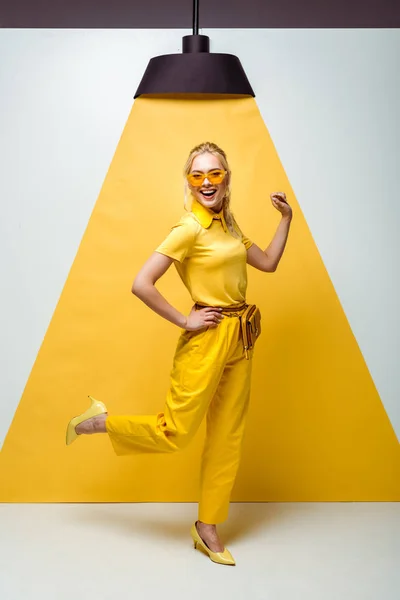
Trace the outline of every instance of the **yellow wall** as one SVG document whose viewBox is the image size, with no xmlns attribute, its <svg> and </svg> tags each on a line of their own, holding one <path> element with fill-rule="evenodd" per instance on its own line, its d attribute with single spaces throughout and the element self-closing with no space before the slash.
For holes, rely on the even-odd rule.
<svg viewBox="0 0 400 600">
<path fill-rule="evenodd" d="M 183 209 L 182 167 L 190 148 L 204 140 L 213 140 L 226 150 L 233 172 L 233 209 L 245 233 L 264 249 L 271 240 L 280 218 L 268 199 L 270 191 L 285 190 L 294 213 L 287 249 L 276 272 L 264 274 L 249 268 L 248 300 L 259 304 L 263 315 L 263 334 L 258 342 L 254 366 L 252 401 L 242 462 L 232 499 L 243 501 L 400 500 L 400 451 L 396 437 L 272 142 L 253 99 L 158 99 L 142 97 L 136 100 L 4 444 L 1 456 L 1 500 L 10 502 L 121 501 L 197 501 L 198 469 L 204 425 L 189 448 L 176 455 L 115 457 L 106 435 L 80 437 L 71 447 L 65 447 L 65 431 L 68 420 L 88 407 L 88 393 L 107 403 L 110 414 L 157 413 L 162 409 L 179 329 L 154 314 L 129 292 L 136 272 L 180 216 Z M 160 282 L 159 288 L 178 309 L 188 311 L 192 303 L 173 268 Z"/>
</svg>

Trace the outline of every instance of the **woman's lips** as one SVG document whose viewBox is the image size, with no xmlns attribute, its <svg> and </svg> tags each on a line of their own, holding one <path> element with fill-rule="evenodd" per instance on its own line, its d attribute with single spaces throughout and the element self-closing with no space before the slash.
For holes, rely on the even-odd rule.
<svg viewBox="0 0 400 600">
<path fill-rule="evenodd" d="M 205 199 L 209 200 L 213 198 L 214 198 L 215 195 L 217 191 L 216 189 L 212 189 L 208 190 L 209 189 L 203 189 L 205 190 L 201 190 L 200 192 Z"/>
</svg>

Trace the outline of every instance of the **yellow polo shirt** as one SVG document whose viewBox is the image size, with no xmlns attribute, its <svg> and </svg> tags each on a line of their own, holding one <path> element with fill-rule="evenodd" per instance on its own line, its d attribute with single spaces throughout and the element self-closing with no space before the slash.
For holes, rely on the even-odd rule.
<svg viewBox="0 0 400 600">
<path fill-rule="evenodd" d="M 252 245 L 251 241 L 240 232 L 242 240 L 233 237 L 227 228 L 223 212 L 215 213 L 205 207 L 193 198 L 191 212 L 185 213 L 177 224 L 173 226 L 168 236 L 155 250 L 173 259 L 176 268 L 184 284 L 188 290 L 194 302 L 214 306 L 227 306 L 240 303 L 246 300 L 247 278 L 247 249 Z"/>
</svg>

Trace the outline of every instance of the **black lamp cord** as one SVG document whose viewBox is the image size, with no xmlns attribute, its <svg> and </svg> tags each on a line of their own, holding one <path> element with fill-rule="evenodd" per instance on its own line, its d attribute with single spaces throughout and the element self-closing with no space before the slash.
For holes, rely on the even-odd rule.
<svg viewBox="0 0 400 600">
<path fill-rule="evenodd" d="M 199 29 L 199 0 L 193 0 L 193 35 L 198 35 Z"/>
</svg>

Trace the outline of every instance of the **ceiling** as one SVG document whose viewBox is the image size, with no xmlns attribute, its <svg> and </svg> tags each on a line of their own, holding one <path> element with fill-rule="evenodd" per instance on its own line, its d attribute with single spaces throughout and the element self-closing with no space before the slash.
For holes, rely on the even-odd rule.
<svg viewBox="0 0 400 600">
<path fill-rule="evenodd" d="M 200 0 L 200 27 L 209 28 L 400 28 L 400 0 Z M 0 13 L 0 27 L 7 28 L 191 28 L 192 18 L 192 0 L 16 0 L 1 0 Z"/>
</svg>

